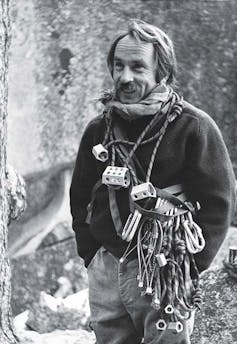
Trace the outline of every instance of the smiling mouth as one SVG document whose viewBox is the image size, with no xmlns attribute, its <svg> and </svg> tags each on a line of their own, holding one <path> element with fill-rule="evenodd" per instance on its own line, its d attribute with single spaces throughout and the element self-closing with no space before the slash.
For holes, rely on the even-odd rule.
<svg viewBox="0 0 237 344">
<path fill-rule="evenodd" d="M 126 94 L 131 94 L 136 92 L 136 89 L 132 88 L 128 88 L 124 89 L 124 87 L 121 91 Z"/>
</svg>

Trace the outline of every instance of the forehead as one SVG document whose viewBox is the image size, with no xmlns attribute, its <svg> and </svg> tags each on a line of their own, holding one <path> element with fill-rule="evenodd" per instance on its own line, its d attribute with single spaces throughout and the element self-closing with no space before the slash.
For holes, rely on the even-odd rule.
<svg viewBox="0 0 237 344">
<path fill-rule="evenodd" d="M 117 59 L 125 61 L 138 60 L 138 59 L 148 63 L 153 63 L 154 61 L 154 48 L 152 43 L 145 42 L 136 40 L 136 39 L 128 35 L 119 40 L 119 41 L 115 49 L 114 55 L 114 59 Z"/>
</svg>

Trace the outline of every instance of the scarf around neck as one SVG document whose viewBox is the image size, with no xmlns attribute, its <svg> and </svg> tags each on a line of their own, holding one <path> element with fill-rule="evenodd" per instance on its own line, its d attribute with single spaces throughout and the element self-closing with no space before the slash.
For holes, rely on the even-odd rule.
<svg viewBox="0 0 237 344">
<path fill-rule="evenodd" d="M 159 112 L 162 107 L 162 112 L 166 112 L 169 105 L 166 106 L 165 103 L 167 103 L 169 99 L 172 94 L 172 89 L 164 85 L 157 85 L 146 97 L 137 103 L 131 104 L 121 103 L 120 101 L 116 100 L 113 94 L 110 99 L 103 99 L 102 101 L 105 105 L 105 110 L 109 111 L 113 109 L 118 113 L 125 119 L 132 120 L 142 116 L 154 115 Z"/>
</svg>

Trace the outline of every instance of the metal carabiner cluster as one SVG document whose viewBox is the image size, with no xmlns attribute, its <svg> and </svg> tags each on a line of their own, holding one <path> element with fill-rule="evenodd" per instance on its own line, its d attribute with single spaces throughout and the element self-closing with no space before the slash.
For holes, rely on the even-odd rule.
<svg viewBox="0 0 237 344">
<path fill-rule="evenodd" d="M 151 295 L 151 304 L 154 309 L 159 310 L 162 318 L 157 321 L 156 328 L 161 331 L 170 330 L 180 333 L 183 329 L 183 323 L 195 308 L 200 306 L 201 301 L 200 290 L 197 283 L 194 283 L 191 276 L 191 269 L 194 262 L 192 255 L 200 251 L 204 248 L 205 244 L 201 229 L 195 222 L 190 211 L 176 205 L 172 205 L 171 201 L 158 196 L 152 210 L 163 215 L 160 220 L 157 218 L 150 218 L 142 213 L 137 208 L 129 216 L 122 233 L 122 239 L 129 241 L 129 246 L 137 233 L 137 243 L 136 245 L 139 267 L 137 278 L 138 282 L 138 287 L 141 288 L 141 295 Z M 139 192 L 141 188 L 136 188 Z"/>
<path fill-rule="evenodd" d="M 183 227 L 188 251 L 192 254 L 195 254 L 202 251 L 204 249 L 205 245 L 205 240 L 202 233 L 202 229 L 193 221 L 191 212 L 186 215 L 182 215 L 181 221 L 182 227 Z"/>
</svg>

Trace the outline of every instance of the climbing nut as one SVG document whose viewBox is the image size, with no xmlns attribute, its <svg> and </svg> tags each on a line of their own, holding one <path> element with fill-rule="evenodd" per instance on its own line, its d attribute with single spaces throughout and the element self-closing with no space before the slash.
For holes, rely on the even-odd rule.
<svg viewBox="0 0 237 344">
<path fill-rule="evenodd" d="M 156 324 L 156 326 L 157 330 L 161 330 L 162 331 L 166 330 L 167 326 L 166 322 L 162 319 L 159 319 Z"/>
<path fill-rule="evenodd" d="M 168 325 L 168 329 L 177 332 L 175 333 L 179 333 L 183 331 L 183 324 L 179 321 L 175 322 L 170 322 Z"/>
<path fill-rule="evenodd" d="M 98 144 L 94 146 L 93 145 L 92 152 L 93 154 L 97 160 L 104 162 L 107 160 L 108 160 L 108 150 L 104 148 L 102 144 Z"/>
<path fill-rule="evenodd" d="M 169 304 L 164 308 L 166 309 L 164 309 L 166 314 L 173 314 L 174 313 L 174 309 L 172 305 L 170 304 Z"/>
</svg>

